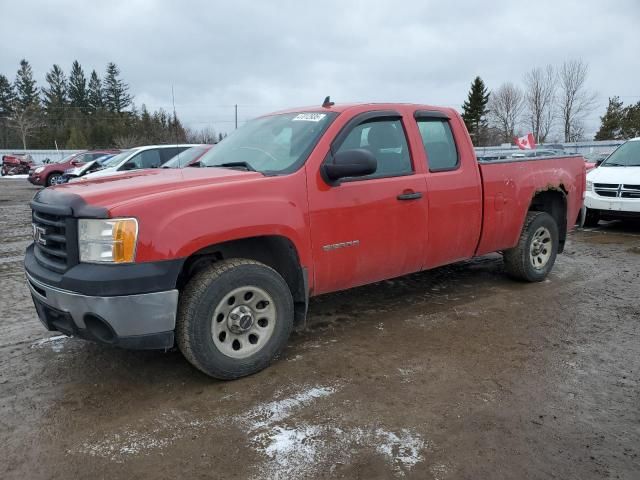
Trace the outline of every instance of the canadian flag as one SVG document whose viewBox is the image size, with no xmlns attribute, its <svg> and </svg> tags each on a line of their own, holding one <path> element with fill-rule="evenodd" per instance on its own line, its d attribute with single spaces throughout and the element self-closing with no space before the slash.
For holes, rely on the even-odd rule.
<svg viewBox="0 0 640 480">
<path fill-rule="evenodd" d="M 528 133 L 527 135 L 522 137 L 516 138 L 514 138 L 516 144 L 519 148 L 520 149 L 535 149 L 536 145 L 534 137 L 532 133 Z"/>
</svg>

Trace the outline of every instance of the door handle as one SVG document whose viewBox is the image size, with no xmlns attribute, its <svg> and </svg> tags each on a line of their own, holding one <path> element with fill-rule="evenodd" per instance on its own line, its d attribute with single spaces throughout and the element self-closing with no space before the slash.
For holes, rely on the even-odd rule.
<svg viewBox="0 0 640 480">
<path fill-rule="evenodd" d="M 397 199 L 400 200 L 406 201 L 407 200 L 413 200 L 422 198 L 422 193 L 420 192 L 407 192 L 409 193 L 404 193 L 397 196 Z"/>
</svg>

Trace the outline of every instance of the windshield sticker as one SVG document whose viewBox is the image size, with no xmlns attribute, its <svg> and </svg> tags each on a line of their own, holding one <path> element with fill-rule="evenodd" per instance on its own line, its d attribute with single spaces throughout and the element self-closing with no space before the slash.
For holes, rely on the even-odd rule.
<svg viewBox="0 0 640 480">
<path fill-rule="evenodd" d="M 292 121 L 303 121 L 318 122 L 322 120 L 326 117 L 326 114 L 322 113 L 301 113 L 292 119 Z"/>
</svg>

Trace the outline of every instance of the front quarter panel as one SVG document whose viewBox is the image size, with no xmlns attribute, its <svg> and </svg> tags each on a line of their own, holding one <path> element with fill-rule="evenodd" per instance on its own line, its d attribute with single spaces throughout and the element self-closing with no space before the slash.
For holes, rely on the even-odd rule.
<svg viewBox="0 0 640 480">
<path fill-rule="evenodd" d="M 113 208 L 110 212 L 111 217 L 132 216 L 138 219 L 139 231 L 136 262 L 147 262 L 187 257 L 206 247 L 227 241 L 266 235 L 278 235 L 286 237 L 294 244 L 303 265 L 309 266 L 308 218 L 304 174 L 303 170 L 287 176 L 261 177 L 215 185 L 201 185 L 145 197 Z"/>
</svg>

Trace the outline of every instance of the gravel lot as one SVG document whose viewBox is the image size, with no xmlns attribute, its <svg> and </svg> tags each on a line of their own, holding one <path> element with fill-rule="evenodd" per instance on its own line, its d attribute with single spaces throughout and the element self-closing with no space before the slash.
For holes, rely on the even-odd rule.
<svg viewBox="0 0 640 480">
<path fill-rule="evenodd" d="M 556 478 L 561 479 L 640 478 L 640 226 L 613 222 L 593 230 L 573 233 L 550 278 L 541 284 L 517 284 L 504 277 L 498 254 L 312 300 L 308 330 L 294 335 L 282 359 L 260 374 L 234 382 L 215 382 L 194 369 L 176 352 L 131 352 L 104 347 L 46 331 L 37 319 L 24 280 L 21 260 L 31 234 L 28 201 L 36 190 L 24 180 L 0 179 L 0 301 L 2 305 L 0 348 L 0 477 L 7 479 L 74 478 L 354 478 L 485 479 Z"/>
</svg>

